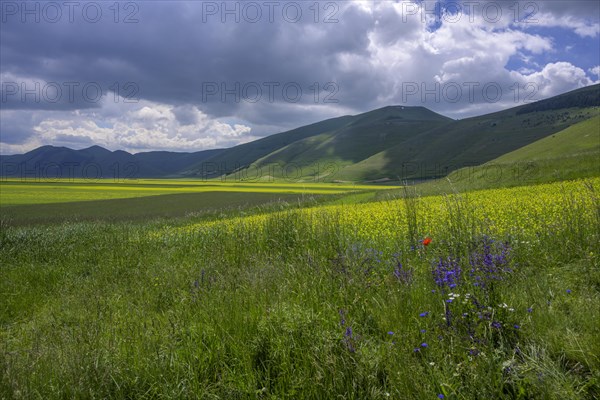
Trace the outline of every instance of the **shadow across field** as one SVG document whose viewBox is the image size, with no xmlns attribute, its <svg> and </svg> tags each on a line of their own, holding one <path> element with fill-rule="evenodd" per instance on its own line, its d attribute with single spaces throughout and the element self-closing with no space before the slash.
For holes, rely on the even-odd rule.
<svg viewBox="0 0 600 400">
<path fill-rule="evenodd" d="M 15 226 L 59 223 L 63 222 L 88 221 L 139 221 L 151 218 L 162 218 L 180 217 L 192 214 L 206 214 L 229 209 L 251 207 L 279 201 L 297 201 L 307 197 L 297 194 L 230 192 L 203 192 L 198 193 L 172 194 L 131 198 L 44 204 L 7 206 L 0 209 L 0 217 L 5 224 Z"/>
</svg>

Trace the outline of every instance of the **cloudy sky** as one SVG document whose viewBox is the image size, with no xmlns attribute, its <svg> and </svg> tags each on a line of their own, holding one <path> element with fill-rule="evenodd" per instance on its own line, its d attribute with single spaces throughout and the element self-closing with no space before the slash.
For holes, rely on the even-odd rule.
<svg viewBox="0 0 600 400">
<path fill-rule="evenodd" d="M 455 119 L 473 116 L 551 96 L 600 81 L 600 1 L 578 1 L 348 1 L 243 1 L 45 2 L 0 1 L 0 154 L 22 153 L 46 144 L 82 148 L 97 144 L 113 150 L 122 149 L 132 152 L 155 150 L 193 151 L 231 146 L 295 127 L 344 114 L 355 114 L 391 104 L 426 107 Z"/>
</svg>

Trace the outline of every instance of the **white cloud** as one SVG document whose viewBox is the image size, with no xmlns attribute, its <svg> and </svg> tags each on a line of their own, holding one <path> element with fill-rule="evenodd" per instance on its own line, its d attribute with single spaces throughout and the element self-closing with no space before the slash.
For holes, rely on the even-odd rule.
<svg viewBox="0 0 600 400">
<path fill-rule="evenodd" d="M 520 28 L 539 27 L 556 27 L 571 30 L 581 37 L 597 37 L 600 33 L 600 27 L 597 20 L 595 21 L 569 15 L 559 15 L 547 12 L 543 13 L 539 13 L 535 15 L 535 23 L 521 24 L 517 24 Z"/>
<path fill-rule="evenodd" d="M 523 83 L 531 83 L 535 84 L 540 98 L 545 98 L 557 95 L 567 91 L 597 83 L 599 81 L 594 81 L 588 78 L 584 70 L 568 62 L 548 63 L 541 71 L 532 73 L 527 75 L 513 74 L 515 78 Z"/>
<path fill-rule="evenodd" d="M 48 80 L 73 75 L 91 80 L 106 70 L 113 73 L 103 83 L 139 78 L 140 94 L 146 98 L 138 103 L 123 103 L 106 96 L 96 108 L 44 111 L 39 109 L 0 111 L 8 140 L 0 141 L 1 152 L 28 150 L 41 144 L 60 144 L 81 147 L 88 143 L 136 151 L 145 149 L 196 150 L 235 145 L 268 134 L 339 115 L 356 113 L 391 104 L 422 105 L 452 117 L 464 117 L 516 106 L 512 90 L 516 86 L 535 85 L 538 99 L 594 83 L 582 69 L 571 63 L 562 40 L 559 49 L 547 32 L 533 29 L 537 27 L 554 27 L 553 35 L 566 29 L 582 37 L 598 37 L 599 24 L 588 2 L 538 2 L 531 23 L 515 22 L 513 1 L 489 0 L 502 6 L 502 16 L 494 22 L 494 6 L 483 12 L 485 1 L 477 2 L 472 15 L 455 15 L 449 10 L 436 22 L 431 13 L 435 1 L 361 1 L 336 3 L 338 23 L 313 23 L 308 8 L 305 20 L 296 24 L 222 24 L 214 18 L 213 24 L 185 24 L 196 19 L 199 8 L 185 2 L 186 18 L 181 18 L 179 6 L 172 5 L 173 18 L 165 18 L 160 8 L 149 8 L 144 24 L 116 41 L 111 33 L 107 33 L 106 42 L 94 44 L 103 55 L 60 56 L 61 62 L 45 64 L 38 72 Z M 218 80 L 230 87 L 236 82 L 300 82 L 305 91 L 302 101 L 294 104 L 284 101 L 249 103 L 244 101 L 225 104 L 217 94 L 210 102 L 199 101 L 203 80 Z M 465 91 L 457 103 L 415 95 L 406 100 L 405 85 L 411 83 L 430 88 L 436 85 L 473 83 L 479 84 L 473 98 Z M 325 104 L 312 100 L 313 93 L 307 87 L 317 81 L 321 86 L 330 81 L 338 83 L 337 104 Z M 14 60 L 13 75 L 4 74 L 0 79 L 31 83 L 31 78 L 14 77 L 14 71 L 25 70 L 25 45 L 12 48 Z M 489 84 L 497 85 L 504 91 L 501 99 L 491 102 L 480 89 Z M 178 20 L 179 41 L 151 35 L 155 32 L 170 31 Z M 122 40 L 135 41 L 138 28 L 147 30 L 148 37 L 134 45 L 122 45 Z M 26 142 L 16 140 L 18 120 L 36 135 L 23 134 Z M 587 70 L 599 79 L 600 65 Z M 49 46 L 61 42 L 51 35 L 47 33 Z M 518 2 L 521 14 L 532 2 Z M 507 66 L 519 59 L 518 71 L 513 71 Z M 546 62 L 546 54 L 553 54 L 552 63 Z M 327 14 L 322 6 L 320 20 Z M 76 48 L 65 44 L 60 50 Z M 27 37 L 28 33 L 7 38 Z M 47 37 L 40 35 L 36 44 Z"/>
<path fill-rule="evenodd" d="M 195 106 L 191 110 L 195 115 L 195 123 L 181 124 L 174 112 L 175 107 L 168 105 L 142 100 L 138 103 L 120 103 L 121 113 L 115 115 L 111 110 L 113 106 L 106 96 L 103 100 L 109 107 L 89 111 L 85 110 L 68 111 L 50 114 L 43 118 L 32 128 L 36 134 L 23 144 L 0 143 L 2 154 L 27 151 L 45 144 L 62 145 L 77 148 L 87 147 L 93 144 L 97 144 L 113 150 L 120 149 L 136 152 L 157 149 L 183 151 L 193 151 L 230 146 L 255 138 L 250 135 L 251 128 L 242 124 L 230 124 L 210 118 Z M 16 118 L 19 113 L 32 112 L 11 110 L 7 117 Z"/>
</svg>

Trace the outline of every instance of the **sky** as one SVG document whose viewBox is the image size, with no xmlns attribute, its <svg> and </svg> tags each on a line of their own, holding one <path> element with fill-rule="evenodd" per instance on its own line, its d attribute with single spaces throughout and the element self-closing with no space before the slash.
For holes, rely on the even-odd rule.
<svg viewBox="0 0 600 400">
<path fill-rule="evenodd" d="M 268 1 L 49 1 L 0 1 L 0 154 L 20 154 L 46 144 L 80 149 L 95 145 L 137 153 L 151 150 L 190 151 L 229 147 L 328 118 L 360 113 L 388 105 L 422 106 L 457 120 L 520 105 L 600 82 L 600 1 L 505 1 Z"/>
</svg>

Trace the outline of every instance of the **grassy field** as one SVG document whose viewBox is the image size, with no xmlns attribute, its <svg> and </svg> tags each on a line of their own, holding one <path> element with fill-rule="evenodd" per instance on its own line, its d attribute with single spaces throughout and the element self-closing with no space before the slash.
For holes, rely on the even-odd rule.
<svg viewBox="0 0 600 400">
<path fill-rule="evenodd" d="M 341 203 L 365 201 L 373 197 L 377 191 L 384 191 L 393 187 L 368 185 L 275 182 L 269 183 L 172 180 L 98 181 L 80 180 L 62 181 L 5 180 L 0 182 L 0 217 L 6 225 L 29 225 L 81 221 L 136 221 L 159 218 L 168 218 L 188 216 L 202 216 L 206 218 L 239 210 L 257 212 L 256 207 L 269 209 L 285 203 L 305 205 L 327 203 Z"/>
<path fill-rule="evenodd" d="M 600 177 L 588 180 L 478 191 L 448 196 L 418 197 L 407 187 L 403 199 L 362 203 L 372 197 L 368 192 L 333 195 L 331 203 L 297 202 L 214 214 L 127 222 L 86 221 L 34 226 L 1 226 L 0 244 L 0 398 L 222 398 L 475 399 L 596 399 L 600 394 Z"/>
<path fill-rule="evenodd" d="M 347 193 L 353 191 L 380 189 L 386 189 L 386 187 L 348 184 L 316 183 L 287 183 L 283 182 L 263 183 L 243 182 L 201 181 L 157 179 L 153 180 L 147 179 L 125 180 L 118 181 L 112 180 L 44 180 L 4 179 L 0 182 L 0 207 L 27 204 L 57 203 L 114 199 L 154 196 L 168 194 L 222 192 L 288 194 L 302 194 L 307 195 Z"/>
</svg>

